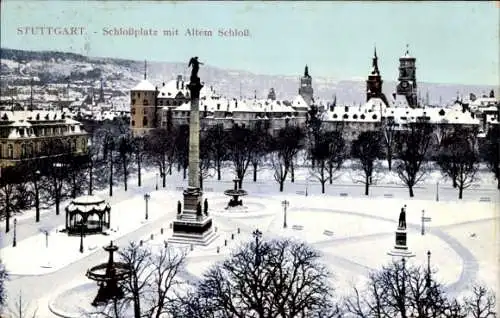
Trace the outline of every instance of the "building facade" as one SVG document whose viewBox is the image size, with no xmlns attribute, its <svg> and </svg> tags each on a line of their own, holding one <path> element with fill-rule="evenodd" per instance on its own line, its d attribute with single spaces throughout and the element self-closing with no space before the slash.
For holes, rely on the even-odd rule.
<svg viewBox="0 0 500 318">
<path fill-rule="evenodd" d="M 74 154 L 85 154 L 87 150 L 88 135 L 82 128 L 80 123 L 66 116 L 64 112 L 44 111 L 0 111 L 0 167 L 5 167 L 14 165 L 20 161 L 54 155 L 58 154 L 54 148 L 54 144 L 60 144 L 62 149 L 66 152 L 69 151 Z"/>
</svg>

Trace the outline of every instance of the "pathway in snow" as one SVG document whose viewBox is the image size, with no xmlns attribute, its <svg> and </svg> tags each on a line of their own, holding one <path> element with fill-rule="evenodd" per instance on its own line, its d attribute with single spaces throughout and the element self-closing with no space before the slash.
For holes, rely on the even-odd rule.
<svg viewBox="0 0 500 318">
<path fill-rule="evenodd" d="M 457 293 L 460 292 L 470 284 L 475 281 L 479 270 L 479 266 L 478 261 L 474 255 L 463 245 L 457 240 L 439 228 L 429 228 L 426 232 L 436 236 L 448 244 L 458 255 L 462 260 L 462 270 L 460 276 L 457 281 L 446 286 L 449 292 Z M 311 245 L 318 247 L 326 247 L 343 243 L 350 243 L 374 239 L 386 236 L 394 235 L 394 231 L 389 233 L 377 233 L 369 235 L 362 235 L 337 239 L 334 238 L 318 242 L 311 243 Z M 393 220 L 385 217 L 369 215 L 363 213 L 352 211 L 340 211 L 332 209 L 316 208 L 307 208 L 307 210 L 353 215 L 394 223 L 398 223 Z M 443 228 L 449 228 L 454 226 L 495 220 L 496 218 L 487 219 L 464 222 L 457 224 L 443 226 Z M 408 223 L 407 227 L 418 231 L 422 226 Z M 299 211 L 305 211 L 305 207 L 290 208 L 290 211 L 298 210 Z"/>
</svg>

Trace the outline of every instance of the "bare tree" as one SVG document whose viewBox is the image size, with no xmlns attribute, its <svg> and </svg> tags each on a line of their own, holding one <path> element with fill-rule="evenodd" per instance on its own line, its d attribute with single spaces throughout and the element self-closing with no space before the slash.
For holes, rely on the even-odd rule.
<svg viewBox="0 0 500 318">
<path fill-rule="evenodd" d="M 396 167 L 397 175 L 408 188 L 410 197 L 414 197 L 413 187 L 425 177 L 427 170 L 424 166 L 427 162 L 427 156 L 431 143 L 431 134 L 432 130 L 430 124 L 417 122 L 408 124 L 408 129 L 399 136 L 396 142 L 396 152 L 398 160 Z"/>
<path fill-rule="evenodd" d="M 81 194 L 84 192 L 84 188 L 88 180 L 86 174 L 88 156 L 72 155 L 68 155 L 67 165 L 68 165 L 67 172 L 68 170 L 68 186 L 70 190 L 72 198 L 76 198 L 76 196 Z"/>
<path fill-rule="evenodd" d="M 483 156 L 488 165 L 489 168 L 494 175 L 497 180 L 497 187 L 500 191 L 500 125 L 496 124 L 491 127 L 488 132 L 483 149 Z"/>
<path fill-rule="evenodd" d="M 108 166 L 107 172 L 108 172 L 109 196 L 111 197 L 113 194 L 114 177 L 115 170 L 114 165 L 116 161 L 116 157 L 115 157 L 117 145 L 116 137 L 112 133 L 111 131 L 108 131 L 105 136 L 103 153 L 104 160 Z"/>
<path fill-rule="evenodd" d="M 186 179 L 187 175 L 187 170 L 189 163 L 189 125 L 182 125 L 177 127 L 176 126 L 175 142 L 174 140 L 175 148 L 175 154 L 176 160 L 179 166 L 183 168 L 183 178 Z"/>
<path fill-rule="evenodd" d="M 476 138 L 476 132 L 474 131 L 464 129 L 460 129 L 447 137 L 442 143 L 442 149 L 438 157 L 437 162 L 444 174 L 452 179 L 453 186 L 459 188 L 459 199 L 462 199 L 463 195 L 463 190 L 469 187 L 476 178 L 476 174 L 479 167 L 479 157 L 476 151 L 474 139 Z"/>
<path fill-rule="evenodd" d="M 182 250 L 175 250 L 164 245 L 158 248 L 142 246 L 132 242 L 125 249 L 120 252 L 120 261 L 128 265 L 131 269 L 131 274 L 128 280 L 123 286 L 125 295 L 123 299 L 117 299 L 99 309 L 99 313 L 104 313 L 110 317 L 119 315 L 126 309 L 128 302 L 132 304 L 133 312 L 135 318 L 140 318 L 144 317 L 153 318 L 160 318 L 169 313 L 172 313 L 172 303 L 176 302 L 176 297 L 172 290 L 180 284 L 177 276 L 183 268 L 185 264 L 186 251 Z"/>
<path fill-rule="evenodd" d="M 132 151 L 135 158 L 136 168 L 137 166 L 138 180 L 138 186 L 141 187 L 142 185 L 142 167 L 144 159 L 146 154 L 145 147 L 145 138 L 142 136 L 137 136 L 132 138 Z"/>
<path fill-rule="evenodd" d="M 289 126 L 279 130 L 277 136 L 273 139 L 271 147 L 271 163 L 274 170 L 274 179 L 279 183 L 280 191 L 282 193 L 284 186 L 284 182 L 290 169 L 293 160 L 302 148 L 304 139 L 304 131 L 299 127 L 293 127 Z"/>
<path fill-rule="evenodd" d="M 382 150 L 380 136 L 377 132 L 367 131 L 368 132 L 363 132 L 359 135 L 358 139 L 354 140 L 352 144 L 351 151 L 352 157 L 358 159 L 362 170 L 364 175 L 362 180 L 355 180 L 362 182 L 365 186 L 365 195 L 369 195 L 369 187 L 374 181 L 374 174 L 377 168 L 376 161 L 382 154 Z"/>
<path fill-rule="evenodd" d="M 215 266 L 205 273 L 204 277 L 188 295 L 179 310 L 179 315 L 183 317 L 312 317 L 336 317 L 339 313 L 333 300 L 333 289 L 328 280 L 329 275 L 324 265 L 319 262 L 320 254 L 304 243 L 288 240 L 280 240 L 260 241 L 256 235 L 256 242 L 249 242 L 238 249 L 230 258 Z"/>
<path fill-rule="evenodd" d="M 330 151 L 329 150 L 330 156 L 328 160 L 328 169 L 329 183 L 332 184 L 334 179 L 337 172 L 342 166 L 347 156 L 347 149 L 345 141 L 342 135 L 342 131 L 343 127 L 342 126 L 338 128 L 340 130 L 330 132 L 331 136 Z"/>
<path fill-rule="evenodd" d="M 348 313 L 347 317 L 375 317 L 386 318 L 399 317 L 403 318 L 412 317 L 449 317 L 444 314 L 450 307 L 450 302 L 446 297 L 443 287 L 433 279 L 430 272 L 418 266 L 407 265 L 403 260 L 402 262 L 394 262 L 384 267 L 379 271 L 370 273 L 368 282 L 366 288 L 361 290 L 354 288 L 354 294 L 346 300 L 345 306 Z"/>
<path fill-rule="evenodd" d="M 214 162 L 217 173 L 217 180 L 221 180 L 221 167 L 223 162 L 227 156 L 227 146 L 228 134 L 225 132 L 222 124 L 218 124 L 209 128 L 206 133 L 207 135 L 206 142 L 206 146 L 210 148 L 212 152 Z"/>
<path fill-rule="evenodd" d="M 170 168 L 173 163 L 173 155 L 175 147 L 174 140 L 175 142 L 175 132 L 174 128 L 169 134 L 164 128 L 153 129 L 146 138 L 145 144 L 145 148 L 148 155 L 154 163 L 158 167 L 160 175 L 162 178 L 162 186 L 166 188 L 166 178 L 167 172 Z"/>
<path fill-rule="evenodd" d="M 387 120 L 383 121 L 382 131 L 383 133 L 383 139 L 385 147 L 386 153 L 386 158 L 388 165 L 389 171 L 392 171 L 392 162 L 394 150 L 396 134 L 397 133 L 396 129 L 396 125 L 393 117 L 388 117 Z"/>
<path fill-rule="evenodd" d="M 315 177 L 321 184 L 322 188 L 322 193 L 325 193 L 325 185 L 328 180 L 328 163 L 331 157 L 332 158 L 334 154 L 332 152 L 334 148 L 330 146 L 334 141 L 331 134 L 327 132 L 319 132 L 315 138 L 316 140 L 311 145 L 310 153 L 311 159 L 315 164 L 310 167 L 311 175 Z"/>
<path fill-rule="evenodd" d="M 214 165 L 214 149 L 210 148 L 207 141 L 208 137 L 206 134 L 201 134 L 200 139 L 200 145 L 199 168 L 199 173 L 200 189 L 203 190 L 203 181 L 207 178 L 211 176 L 211 172 Z"/>
<path fill-rule="evenodd" d="M 172 308 L 170 304 L 175 300 L 172 291 L 173 288 L 178 287 L 181 283 L 176 277 L 183 268 L 185 264 L 186 251 L 174 250 L 167 247 L 163 247 L 156 253 L 152 253 L 150 258 L 151 264 L 150 269 L 152 273 L 153 279 L 150 286 L 150 292 L 146 294 L 147 300 L 150 305 L 146 312 L 148 317 L 160 318 L 166 314 L 172 312 Z"/>
<path fill-rule="evenodd" d="M 124 190 L 127 191 L 128 187 L 128 177 L 130 173 L 129 170 L 130 170 L 131 156 L 133 152 L 133 140 L 131 134 L 126 134 L 119 136 L 117 143 L 118 143 L 118 151 L 120 163 L 122 167 L 122 171 L 124 184 Z"/>
<path fill-rule="evenodd" d="M 7 234 L 10 230 L 10 220 L 12 216 L 20 211 L 20 206 L 18 201 L 20 197 L 17 190 L 19 184 L 23 183 L 25 178 L 24 175 L 24 171 L 19 168 L 21 167 L 12 166 L 10 167 L 2 168 L 2 174 L 0 180 L 0 201 L 1 211 L 0 217 L 5 219 L 5 230 Z"/>
<path fill-rule="evenodd" d="M 232 162 L 234 170 L 235 175 L 239 180 L 239 186 L 241 187 L 249 165 L 251 161 L 253 149 L 252 148 L 252 134 L 249 129 L 240 127 L 236 125 L 228 132 L 228 138 L 227 142 L 228 150 L 227 156 L 228 160 Z"/>
<path fill-rule="evenodd" d="M 268 153 L 270 145 L 272 138 L 267 132 L 262 121 L 257 121 L 255 126 L 252 130 L 252 137 L 251 139 L 253 147 L 252 148 L 253 150 L 251 154 L 251 162 L 253 169 L 253 182 L 257 182 L 257 176 L 258 168 L 261 163 L 264 156 Z"/>
<path fill-rule="evenodd" d="M 142 313 L 141 308 L 141 298 L 145 292 L 149 281 L 153 279 L 153 273 L 149 270 L 150 264 L 151 251 L 141 247 L 132 241 L 128 246 L 119 252 L 121 261 L 128 265 L 131 269 L 131 274 L 128 281 L 124 285 L 125 292 L 127 295 L 126 300 L 131 301 L 133 305 L 134 313 L 134 318 L 141 318 Z"/>
<path fill-rule="evenodd" d="M 465 306 L 469 315 L 468 317 L 477 318 L 496 318 L 496 297 L 494 293 L 490 290 L 483 286 L 475 283 L 472 287 L 471 295 L 465 298 Z"/>
<path fill-rule="evenodd" d="M 11 308 L 9 308 L 9 312 L 12 313 L 10 317 L 15 318 L 36 318 L 37 316 L 38 307 L 34 309 L 34 310 L 30 312 L 30 308 L 31 304 L 28 302 L 25 303 L 22 296 L 22 292 L 20 292 L 15 302 Z"/>
</svg>

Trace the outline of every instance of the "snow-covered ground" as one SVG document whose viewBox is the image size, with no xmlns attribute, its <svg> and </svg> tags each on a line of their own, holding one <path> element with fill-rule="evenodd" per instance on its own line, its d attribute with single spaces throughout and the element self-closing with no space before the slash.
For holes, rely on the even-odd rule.
<svg viewBox="0 0 500 318">
<path fill-rule="evenodd" d="M 348 180 L 336 179 L 333 185 L 327 185 L 327 194 L 321 196 L 317 182 L 307 181 L 308 169 L 297 169 L 295 183 L 286 182 L 283 194 L 278 192 L 278 185 L 272 179 L 271 172 L 259 171 L 259 183 L 246 179 L 242 187 L 249 193 L 242 201 L 249 207 L 243 211 L 230 211 L 223 208 L 230 199 L 222 194 L 224 189 L 232 188 L 231 173 L 226 169 L 223 181 L 205 180 L 205 194 L 219 237 L 208 247 L 196 247 L 188 253 L 185 279 L 196 280 L 212 265 L 228 256 L 232 250 L 242 242 L 252 239 L 251 232 L 259 228 L 265 237 L 294 237 L 308 242 L 323 253 L 323 259 L 330 269 L 338 293 L 345 293 L 364 282 L 369 271 L 377 269 L 392 259 L 387 254 L 394 246 L 394 231 L 401 206 L 407 204 L 408 245 L 416 255 L 411 261 L 423 265 L 427 262 L 427 250 L 432 252 L 431 263 L 437 270 L 437 278 L 445 283 L 453 294 L 459 294 L 478 279 L 497 291 L 498 240 L 498 191 L 488 175 L 472 189 L 466 190 L 463 201 L 457 200 L 457 192 L 444 179 L 439 192 L 439 201 L 435 200 L 435 179 L 418 187 L 415 198 L 410 199 L 406 188 L 384 185 L 371 188 L 372 194 L 365 198 L 363 186 L 353 186 Z M 15 249 L 6 243 L 0 252 L 7 268 L 14 274 L 7 286 L 11 300 L 21 289 L 27 300 L 39 306 L 39 314 L 45 317 L 53 317 L 46 307 L 49 302 L 54 303 L 63 292 L 90 282 L 84 276 L 86 269 L 106 261 L 107 257 L 101 247 L 113 240 L 120 247 L 132 240 L 160 244 L 171 235 L 170 223 L 175 216 L 177 200 L 182 200 L 181 188 L 186 183 L 178 173 L 167 177 L 168 187 L 155 192 L 155 171 L 146 174 L 143 188 L 137 188 L 132 178 L 128 194 L 118 187 L 111 201 L 111 220 L 113 231 L 107 236 L 88 236 L 84 238 L 85 254 L 78 253 L 79 237 L 69 237 L 54 230 L 64 225 L 64 218 L 44 213 L 44 220 L 53 219 L 48 252 L 45 247 L 45 236 L 35 231 L 29 232 L 30 212 L 23 221 L 27 228 Z M 143 196 L 144 192 L 152 192 L 149 204 L 149 222 L 144 223 L 145 204 Z M 433 220 L 426 224 L 426 235 L 420 235 L 422 210 Z M 283 229 L 284 213 L 281 201 L 287 199 L 290 203 L 287 212 L 287 228 Z M 49 257 L 53 268 L 42 268 Z M 490 197 L 490 202 L 480 202 L 479 198 Z M 108 200 L 105 190 L 99 194 Z M 10 232 L 6 241 L 11 242 L 12 238 Z M 67 304 L 65 312 L 71 309 L 71 304 Z M 334 235 L 326 235 L 324 231 L 330 231 Z M 303 194 L 307 186 L 309 195 Z M 31 290 L 28 286 L 39 286 Z"/>
</svg>

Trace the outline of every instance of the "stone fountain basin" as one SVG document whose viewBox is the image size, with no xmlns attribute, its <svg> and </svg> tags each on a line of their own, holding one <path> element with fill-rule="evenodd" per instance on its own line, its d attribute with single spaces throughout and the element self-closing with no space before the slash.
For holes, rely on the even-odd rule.
<svg viewBox="0 0 500 318">
<path fill-rule="evenodd" d="M 242 189 L 236 190 L 232 189 L 230 190 L 225 190 L 224 193 L 225 195 L 230 196 L 246 196 L 248 194 L 246 190 L 240 190 Z"/>
</svg>

